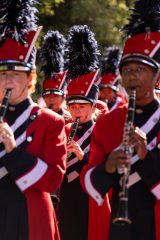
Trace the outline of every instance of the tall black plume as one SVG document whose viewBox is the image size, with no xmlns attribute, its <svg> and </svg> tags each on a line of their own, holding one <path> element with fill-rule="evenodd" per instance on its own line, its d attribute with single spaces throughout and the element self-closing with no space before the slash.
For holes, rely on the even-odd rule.
<svg viewBox="0 0 160 240">
<path fill-rule="evenodd" d="M 154 32 L 159 31 L 160 27 L 160 0 L 136 0 L 134 4 L 134 8 L 133 9 L 129 9 L 131 10 L 131 14 L 129 19 L 129 23 L 123 28 L 124 33 L 124 37 L 132 36 L 141 33 L 150 32 Z"/>
<path fill-rule="evenodd" d="M 98 49 L 98 45 L 96 40 L 95 39 L 94 34 L 89 28 L 87 25 L 76 25 L 72 27 L 71 27 L 68 34 L 67 47 L 67 57 L 66 55 L 67 61 L 67 80 L 70 80 L 75 78 L 80 75 L 83 75 L 96 70 L 99 68 L 99 60 L 98 55 L 100 55 L 100 53 Z"/>
<path fill-rule="evenodd" d="M 63 35 L 58 32 L 60 31 L 49 31 L 44 37 L 44 41 L 40 50 L 40 57 L 42 61 L 43 64 L 42 65 L 41 70 L 44 74 L 45 79 L 55 77 L 56 73 L 63 72 L 64 70 L 64 55 L 65 51 L 64 48 L 66 40 L 65 39 Z"/>
<path fill-rule="evenodd" d="M 17 42 L 20 41 L 25 43 L 25 36 L 24 38 L 25 33 L 32 29 L 36 28 L 36 26 L 37 18 L 35 14 L 37 10 L 34 5 L 38 3 L 36 0 L 1 0 L 0 3 L 1 4 L 0 11 L 0 42 L 2 42 L 9 36 L 15 39 Z"/>
<path fill-rule="evenodd" d="M 113 45 L 114 46 L 106 47 L 105 47 L 102 55 L 101 64 L 101 75 L 104 75 L 108 73 L 117 74 L 118 68 L 122 53 L 121 49 L 117 46 Z"/>
</svg>

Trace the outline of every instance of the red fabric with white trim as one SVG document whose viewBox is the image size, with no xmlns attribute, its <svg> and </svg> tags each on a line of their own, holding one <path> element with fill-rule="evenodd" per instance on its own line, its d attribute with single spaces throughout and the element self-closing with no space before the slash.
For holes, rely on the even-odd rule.
<svg viewBox="0 0 160 240">
<path fill-rule="evenodd" d="M 37 118 L 31 123 L 27 129 L 26 138 L 34 132 L 34 136 L 33 140 L 27 146 L 27 151 L 31 153 L 32 155 L 37 156 L 45 162 L 46 162 L 48 166 L 47 170 L 43 176 L 33 185 L 28 188 L 24 193 L 27 200 L 28 216 L 29 236 L 29 240 L 58 240 L 60 239 L 58 230 L 56 217 L 51 200 L 49 193 L 54 192 L 58 188 L 62 181 L 65 170 L 66 164 L 66 152 L 65 143 L 66 137 L 64 131 L 64 121 L 62 117 L 47 109 L 41 109 L 39 114 Z M 36 110 L 33 109 L 32 113 Z M 57 134 L 59 137 L 57 138 Z"/>
<path fill-rule="evenodd" d="M 160 42 L 160 32 L 149 32 L 148 34 L 146 33 L 138 34 L 130 38 L 126 41 L 125 46 L 123 52 L 123 56 L 129 54 L 133 53 L 136 54 L 136 53 L 145 55 L 152 58 L 152 52 Z"/>
<path fill-rule="evenodd" d="M 115 80 L 117 77 L 117 75 L 111 73 L 107 73 L 109 74 L 106 74 L 102 76 L 101 77 L 101 86 L 103 84 L 107 84 L 111 85 L 115 84 Z"/>
<path fill-rule="evenodd" d="M 108 197 L 108 195 L 105 195 L 107 196 L 103 199 L 103 203 L 102 206 L 98 206 L 94 199 L 92 199 L 89 195 L 89 210 L 88 229 L 88 240 L 98 240 L 96 239 L 105 240 L 109 240 L 109 235 L 110 221 L 110 217 L 111 211 L 109 202 Z M 85 192 L 88 193 L 86 190 L 84 183 L 84 176 L 87 171 L 94 166 L 90 165 L 86 165 L 82 170 L 80 177 L 81 184 Z"/>
<path fill-rule="evenodd" d="M 37 30 L 33 30 L 29 32 L 27 32 L 25 36 L 26 38 L 26 44 L 21 43 L 16 41 L 10 37 L 6 39 L 0 48 L 0 60 L 13 60 L 21 62 L 25 62 L 26 61 L 26 57 L 28 53 L 29 50 L 30 52 L 30 47 L 35 43 L 36 39 L 38 36 L 38 34 L 36 38 L 37 31 L 41 29 L 41 27 L 40 26 Z"/>
<path fill-rule="evenodd" d="M 61 90 L 61 88 L 63 84 L 65 81 L 66 71 L 64 72 L 60 73 L 62 72 L 57 73 L 55 79 L 51 78 L 45 79 L 43 83 L 43 90 L 50 89 L 54 89 Z"/>
<path fill-rule="evenodd" d="M 26 172 L 24 176 L 22 176 L 16 180 L 16 183 L 22 192 L 26 190 L 26 189 L 30 187 L 35 183 L 44 175 L 47 170 L 48 166 L 45 162 L 39 159 L 37 159 L 37 161 L 35 165 L 28 173 L 28 175 Z"/>
<path fill-rule="evenodd" d="M 100 71 L 99 70 L 83 75 L 79 76 L 71 81 L 68 86 L 67 91 L 68 91 L 67 95 L 69 96 L 74 95 L 78 95 L 87 96 L 88 92 L 93 84 L 96 76 L 97 76 L 97 71 Z"/>
</svg>

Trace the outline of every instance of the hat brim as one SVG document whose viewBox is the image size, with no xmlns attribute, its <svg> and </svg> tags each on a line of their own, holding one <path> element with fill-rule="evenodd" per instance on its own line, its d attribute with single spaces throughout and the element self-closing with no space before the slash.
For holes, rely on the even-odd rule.
<svg viewBox="0 0 160 240">
<path fill-rule="evenodd" d="M 18 61 L 10 60 L 6 60 L 4 61 L 0 61 L 0 71 L 14 71 L 27 72 L 32 71 L 30 70 L 37 68 L 29 63 L 25 63 L 25 62 L 23 63 Z"/>
<path fill-rule="evenodd" d="M 93 104 L 94 102 L 94 100 L 86 97 L 84 97 L 80 95 L 72 95 L 71 97 L 70 95 L 67 99 L 67 105 L 72 104 L 77 104 L 75 103 L 80 104 L 89 104 L 87 103 Z"/>
<path fill-rule="evenodd" d="M 128 55 L 124 55 L 121 60 L 119 66 L 120 72 L 122 71 L 122 67 L 126 64 L 132 62 L 138 62 L 149 66 L 153 68 L 158 69 L 160 65 L 159 64 L 159 63 L 155 61 L 155 60 L 148 57 L 142 54 L 126 54 Z"/>
<path fill-rule="evenodd" d="M 105 88 L 109 88 L 117 92 L 119 90 L 118 87 L 110 84 L 101 84 L 100 87 L 100 89 Z"/>
<path fill-rule="evenodd" d="M 44 96 L 54 94 L 63 96 L 65 94 L 64 91 L 55 89 L 47 89 L 43 91 L 42 96 Z"/>
</svg>

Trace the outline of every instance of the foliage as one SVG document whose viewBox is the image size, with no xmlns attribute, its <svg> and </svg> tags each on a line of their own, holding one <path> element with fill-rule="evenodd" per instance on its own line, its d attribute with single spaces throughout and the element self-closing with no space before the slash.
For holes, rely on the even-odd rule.
<svg viewBox="0 0 160 240">
<path fill-rule="evenodd" d="M 41 6 L 39 17 L 41 22 L 44 27 L 44 31 L 51 30 L 58 30 L 61 32 L 67 34 L 68 30 L 72 25 L 85 24 L 89 25 L 92 30 L 96 33 L 96 37 L 100 45 L 104 46 L 109 45 L 114 43 L 122 45 L 122 38 L 120 30 L 126 23 L 128 15 L 128 7 L 132 5 L 133 0 L 128 1 L 126 0 L 63 0 L 59 0 L 57 5 L 57 1 L 51 1 L 41 0 L 43 7 Z"/>
<path fill-rule="evenodd" d="M 57 8 L 59 4 L 65 1 L 63 0 L 51 0 L 53 1 L 49 0 L 41 0 L 39 1 L 40 3 L 39 7 L 40 15 L 42 14 L 47 15 L 53 15 L 54 13 L 54 12 L 53 3 Z"/>
</svg>

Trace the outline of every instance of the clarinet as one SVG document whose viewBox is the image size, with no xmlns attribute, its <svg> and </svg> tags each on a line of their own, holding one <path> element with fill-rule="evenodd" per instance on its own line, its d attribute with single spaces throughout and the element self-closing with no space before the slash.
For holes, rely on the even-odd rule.
<svg viewBox="0 0 160 240">
<path fill-rule="evenodd" d="M 123 226 L 129 224 L 131 224 L 131 221 L 128 216 L 128 188 L 127 186 L 129 178 L 131 167 L 131 163 L 127 164 L 123 167 L 119 169 L 118 170 L 119 173 L 122 174 L 121 190 L 119 193 L 119 197 L 118 210 L 116 216 L 113 220 L 112 222 L 115 224 Z M 135 148 L 131 145 L 129 143 L 131 131 L 133 130 L 133 126 L 135 109 L 136 91 L 135 89 L 130 89 L 129 95 L 129 99 L 128 110 L 124 127 L 123 137 L 122 141 L 121 148 L 125 153 L 131 157 L 133 153 L 134 149 Z"/>
<path fill-rule="evenodd" d="M 69 134 L 67 142 L 71 142 L 69 141 L 73 140 L 74 137 L 76 133 L 77 129 L 80 119 L 80 117 L 77 117 L 73 123 L 72 125 L 70 134 Z M 59 189 L 57 190 L 53 193 L 51 195 L 52 201 L 55 206 L 60 202 L 59 193 Z M 67 161 L 68 159 L 71 155 L 73 153 L 69 153 L 67 156 Z"/>
<path fill-rule="evenodd" d="M 11 89 L 7 89 L 2 102 L 0 108 L 0 123 L 4 122 L 4 120 L 6 113 L 9 101 L 9 99 L 11 95 Z"/>
<path fill-rule="evenodd" d="M 73 123 L 72 125 L 70 134 L 69 134 L 67 142 L 68 142 L 72 141 L 76 133 L 77 129 L 80 119 L 80 117 L 77 117 Z M 67 160 L 71 155 L 72 153 L 69 153 L 67 157 Z"/>
</svg>

